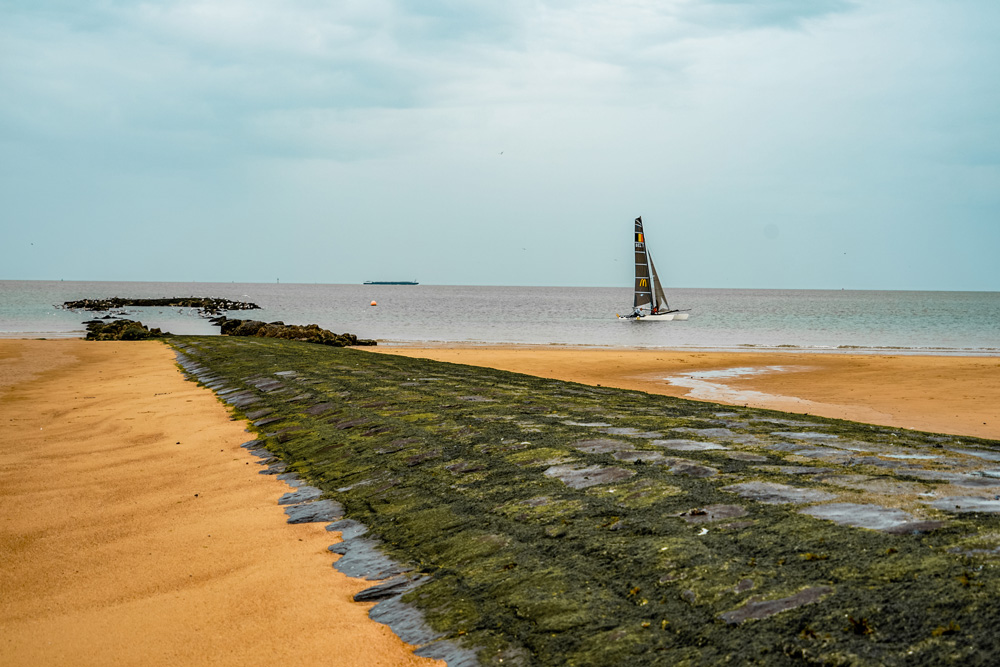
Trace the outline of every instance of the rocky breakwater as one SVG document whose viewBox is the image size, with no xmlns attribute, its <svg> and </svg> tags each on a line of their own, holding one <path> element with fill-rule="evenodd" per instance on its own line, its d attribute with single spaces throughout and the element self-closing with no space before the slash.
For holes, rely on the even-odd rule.
<svg viewBox="0 0 1000 667">
<path fill-rule="evenodd" d="M 212 297 L 199 297 L 147 298 L 131 298 L 114 297 L 105 299 L 84 299 L 64 302 L 61 307 L 72 310 L 85 310 L 95 312 L 109 311 L 130 306 L 139 307 L 166 307 L 197 308 L 202 315 L 216 315 L 222 312 L 260 309 L 259 305 L 249 302 L 234 301 L 229 299 Z"/>
<path fill-rule="evenodd" d="M 927 433 L 595 387 L 480 368 L 276 340 L 207 336 L 172 339 L 185 368 L 250 424 L 266 473 L 304 482 L 279 502 L 295 509 L 295 520 L 316 516 L 343 539 L 333 546 L 338 570 L 380 582 L 358 599 L 379 601 L 371 616 L 412 608 L 422 614 L 419 636 L 397 630 L 431 656 L 447 641 L 467 654 L 445 657 L 450 667 L 470 664 L 468 652 L 482 665 L 561 666 L 720 664 L 894 666 L 995 664 L 1000 644 L 1000 442 Z"/>
<path fill-rule="evenodd" d="M 348 333 L 338 334 L 322 328 L 315 324 L 301 325 L 289 325 L 279 321 L 268 323 L 255 320 L 248 320 L 230 319 L 224 316 L 220 316 L 210 320 L 220 327 L 220 334 L 230 336 L 239 336 L 276 338 L 309 342 L 338 347 L 359 346 L 375 346 L 378 342 L 368 339 L 359 339 L 356 335 Z"/>
<path fill-rule="evenodd" d="M 169 332 L 163 332 L 158 328 L 149 328 L 138 321 L 123 319 L 106 323 L 99 320 L 92 320 L 84 323 L 87 328 L 86 340 L 142 340 L 170 335 Z"/>
</svg>

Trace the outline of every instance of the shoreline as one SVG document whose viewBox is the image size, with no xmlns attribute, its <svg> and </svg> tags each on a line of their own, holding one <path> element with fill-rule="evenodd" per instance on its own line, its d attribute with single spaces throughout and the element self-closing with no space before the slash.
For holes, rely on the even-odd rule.
<svg viewBox="0 0 1000 667">
<path fill-rule="evenodd" d="M 765 408 L 930 432 L 1000 439 L 1000 358 L 975 356 L 782 351 L 729 351 L 602 348 L 598 349 L 561 346 L 503 345 L 438 345 L 430 346 L 379 346 L 368 352 L 426 358 L 511 371 L 550 378 L 733 405 Z M 666 378 L 683 379 L 686 375 L 744 367 L 771 369 L 772 372 L 711 380 L 694 387 L 669 382 Z"/>
<path fill-rule="evenodd" d="M 159 342 L 28 341 L 0 341 L 0 404 L 6 436 L 0 444 L 0 512 L 4 518 L 0 554 L 6 566 L 0 574 L 0 650 L 10 663 L 164 665 L 188 664 L 261 665 L 338 655 L 351 664 L 442 665 L 419 657 L 386 627 L 368 618 L 371 604 L 354 602 L 353 596 L 371 585 L 335 571 L 327 547 L 338 539 L 320 523 L 289 524 L 278 497 L 292 489 L 272 476 L 259 475 L 255 459 L 240 445 L 251 437 L 209 390 L 186 379 L 176 366 L 173 350 Z"/>
<path fill-rule="evenodd" d="M 778 345 L 772 346 L 749 344 L 733 346 L 622 346 L 581 343 L 546 343 L 426 340 L 376 339 L 379 346 L 385 349 L 489 348 L 548 349 L 617 351 L 634 350 L 657 352 L 702 353 L 826 354 L 867 356 L 872 355 L 887 355 L 943 357 L 1000 358 L 1000 348 L 897 347 L 829 346 L 808 347 L 789 345 Z M 0 332 L 0 341 L 11 340 L 60 340 L 83 339 L 86 333 L 85 329 L 71 331 L 25 332 Z M 173 335 L 182 336 L 190 335 L 207 336 L 220 335 L 216 330 L 210 332 L 169 332 Z"/>
</svg>

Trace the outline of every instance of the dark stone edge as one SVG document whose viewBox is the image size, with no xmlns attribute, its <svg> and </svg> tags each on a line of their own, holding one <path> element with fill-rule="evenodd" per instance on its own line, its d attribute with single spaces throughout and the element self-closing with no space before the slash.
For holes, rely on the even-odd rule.
<svg viewBox="0 0 1000 667">
<path fill-rule="evenodd" d="M 333 563 L 334 568 L 349 576 L 382 582 L 357 593 L 353 598 L 359 602 L 379 600 L 369 612 L 369 618 L 386 626 L 406 643 L 417 646 L 413 654 L 445 661 L 448 667 L 479 667 L 480 663 L 476 651 L 445 639 L 426 624 L 423 613 L 416 607 L 403 601 L 402 597 L 430 579 L 426 576 L 412 574 L 413 569 L 392 560 L 378 552 L 383 563 L 390 563 L 391 567 L 351 575 L 337 566 L 355 549 L 363 551 L 378 549 L 378 541 L 371 538 L 358 539 L 369 530 L 361 523 L 344 517 L 344 507 L 334 500 L 320 498 L 283 506 L 289 523 L 314 523 L 327 522 L 327 531 L 342 531 L 342 541 L 329 547 L 331 552 L 341 554 L 342 558 Z M 258 459 L 257 464 L 268 467 L 261 474 L 275 474 L 280 470 L 282 480 L 294 490 L 304 486 L 304 482 L 293 473 L 285 472 L 284 462 L 267 450 L 263 440 L 255 439 L 240 444 Z M 189 380 L 205 383 L 211 377 L 209 371 L 178 349 L 174 349 L 177 362 Z M 219 395 L 215 388 L 210 388 L 219 399 L 230 405 L 234 403 Z M 240 393 L 252 395 L 253 391 L 248 390 Z"/>
</svg>

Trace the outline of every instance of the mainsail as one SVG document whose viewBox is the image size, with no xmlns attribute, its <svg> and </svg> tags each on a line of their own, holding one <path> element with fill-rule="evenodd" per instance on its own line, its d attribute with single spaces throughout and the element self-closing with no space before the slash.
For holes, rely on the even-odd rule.
<svg viewBox="0 0 1000 667">
<path fill-rule="evenodd" d="M 654 304 L 654 297 L 650 282 L 651 278 L 649 261 L 645 243 L 641 216 L 635 219 L 635 273 L 634 308 L 638 309 L 642 306 Z"/>
</svg>

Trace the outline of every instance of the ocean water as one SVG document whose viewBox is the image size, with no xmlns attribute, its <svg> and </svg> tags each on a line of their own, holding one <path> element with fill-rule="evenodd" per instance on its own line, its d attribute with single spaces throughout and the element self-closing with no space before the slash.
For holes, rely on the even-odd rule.
<svg viewBox="0 0 1000 667">
<path fill-rule="evenodd" d="M 348 332 L 388 344 L 451 343 L 481 344 L 506 343 L 655 348 L 764 349 L 859 352 L 890 350 L 901 353 L 1000 355 L 1000 292 L 934 292 L 713 289 L 678 289 L 667 292 L 672 307 L 691 309 L 689 321 L 656 323 L 620 321 L 614 315 L 631 311 L 631 288 L 456 286 L 380 286 L 301 284 L 0 281 L 0 337 L 63 337 L 84 335 L 82 323 L 94 314 L 59 308 L 63 302 L 79 298 L 208 296 L 253 301 L 263 309 L 231 314 L 235 317 L 300 324 L 314 323 L 338 333 Z M 188 309 L 130 307 L 128 317 L 179 334 L 214 334 L 218 329 Z"/>
</svg>

